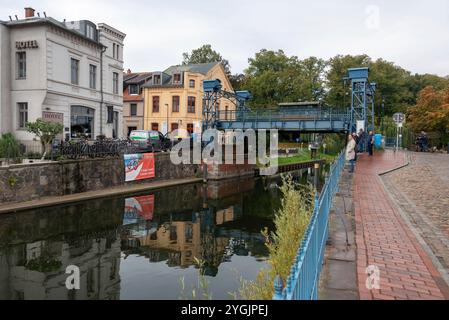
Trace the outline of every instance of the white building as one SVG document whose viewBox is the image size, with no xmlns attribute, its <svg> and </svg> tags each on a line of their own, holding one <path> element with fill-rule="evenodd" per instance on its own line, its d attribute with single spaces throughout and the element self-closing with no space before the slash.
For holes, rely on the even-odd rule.
<svg viewBox="0 0 449 320">
<path fill-rule="evenodd" d="M 39 118 L 50 121 L 58 121 L 64 124 L 64 133 L 62 138 L 67 139 L 85 136 L 94 139 L 101 134 L 111 138 L 121 138 L 123 134 L 122 122 L 123 92 L 123 42 L 126 35 L 104 23 L 96 25 L 88 20 L 69 22 L 61 22 L 41 14 L 36 18 L 33 8 L 25 8 L 25 19 L 0 21 L 0 127 L 0 133 L 12 132 L 25 145 L 30 144 L 35 137 L 24 130 L 25 123 L 34 121 Z"/>
</svg>

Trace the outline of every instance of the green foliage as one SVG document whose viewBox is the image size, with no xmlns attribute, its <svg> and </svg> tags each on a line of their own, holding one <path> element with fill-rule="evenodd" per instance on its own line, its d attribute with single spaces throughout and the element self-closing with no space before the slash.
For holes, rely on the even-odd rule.
<svg viewBox="0 0 449 320">
<path fill-rule="evenodd" d="M 191 53 L 186 53 L 188 52 L 183 53 L 183 65 L 194 64 L 208 63 L 215 62 L 221 62 L 224 68 L 227 75 L 231 75 L 229 61 L 223 58 L 217 51 L 213 50 L 210 44 L 206 44 L 199 48 L 192 50 Z"/>
<path fill-rule="evenodd" d="M 13 188 L 17 185 L 18 181 L 17 177 L 13 176 L 10 176 L 8 179 L 8 185 L 12 188 Z"/>
<path fill-rule="evenodd" d="M 272 300 L 274 292 L 274 280 L 276 275 L 280 275 L 281 279 L 285 282 L 289 274 L 300 245 L 309 224 L 313 211 L 313 205 L 314 193 L 313 188 L 309 185 L 305 186 L 294 183 L 291 177 L 288 176 L 283 178 L 283 183 L 280 189 L 283 196 L 281 208 L 276 215 L 274 220 L 276 232 L 270 234 L 267 230 L 262 231 L 267 240 L 266 245 L 269 251 L 269 261 L 270 268 L 260 271 L 256 280 L 252 282 L 241 279 L 241 287 L 238 294 L 245 300 Z"/>
<path fill-rule="evenodd" d="M 324 60 L 313 57 L 303 60 L 299 60 L 297 56 L 288 57 L 282 50 L 274 51 L 264 49 L 257 53 L 254 58 L 249 58 L 249 66 L 245 71 L 245 80 L 242 81 L 245 89 L 251 91 L 254 99 L 250 101 L 250 105 L 257 108 L 264 107 L 272 107 L 282 102 L 291 102 L 303 100 L 311 101 L 323 99 L 325 93 L 324 86 L 324 72 L 326 65 Z"/>
<path fill-rule="evenodd" d="M 191 294 L 189 295 L 186 291 L 185 279 L 183 276 L 180 280 L 181 291 L 181 295 L 180 300 L 212 300 L 212 295 L 210 291 L 210 284 L 205 275 L 204 270 L 206 262 L 202 260 L 195 257 L 194 259 L 196 267 L 198 268 L 198 272 L 197 285 L 191 289 Z"/>
<path fill-rule="evenodd" d="M 20 145 L 16 138 L 15 138 L 13 134 L 9 133 L 8 133 L 1 135 L 0 142 L 0 158 L 5 158 L 10 159 L 17 160 L 21 158 L 21 154 Z"/>
<path fill-rule="evenodd" d="M 39 138 L 44 150 L 44 154 L 45 156 L 46 147 L 51 144 L 57 135 L 62 133 L 64 129 L 63 124 L 45 121 L 41 119 L 37 119 L 36 122 L 28 122 L 26 125 L 27 131 L 34 134 Z"/>
</svg>

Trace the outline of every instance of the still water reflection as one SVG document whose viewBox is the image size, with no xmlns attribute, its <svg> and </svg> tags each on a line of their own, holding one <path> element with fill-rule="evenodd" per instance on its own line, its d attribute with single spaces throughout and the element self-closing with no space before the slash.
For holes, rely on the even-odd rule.
<svg viewBox="0 0 449 320">
<path fill-rule="evenodd" d="M 276 186 L 277 181 L 250 178 L 209 184 L 207 188 L 200 184 L 188 185 L 125 198 L 102 199 L 68 206 L 46 208 L 14 214 L 0 216 L 0 299 L 168 299 L 191 298 L 191 290 L 198 285 L 198 267 L 195 262 L 196 257 L 204 263 L 201 269 L 210 284 L 210 293 L 214 299 L 231 299 L 230 292 L 236 292 L 239 287 L 239 277 L 253 281 L 260 269 L 266 265 L 267 251 L 260 231 L 265 227 L 272 228 L 273 213 L 279 208 L 280 202 L 279 192 Z M 81 270 L 80 290 L 70 291 L 65 287 L 66 277 L 65 270 L 68 265 L 77 265 Z M 185 291 L 181 290 L 181 279 L 185 281 Z"/>
</svg>

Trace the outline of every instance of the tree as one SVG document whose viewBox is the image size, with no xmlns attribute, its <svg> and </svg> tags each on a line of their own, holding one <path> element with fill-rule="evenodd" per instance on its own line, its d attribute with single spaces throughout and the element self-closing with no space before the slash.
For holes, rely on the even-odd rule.
<svg viewBox="0 0 449 320">
<path fill-rule="evenodd" d="M 282 50 L 275 51 L 263 49 L 260 52 L 256 53 L 254 58 L 249 58 L 249 66 L 245 71 L 246 78 L 244 82 L 244 88 L 251 91 L 254 98 L 250 103 L 252 107 L 258 108 L 263 107 L 273 107 L 282 102 L 291 102 L 306 101 L 322 99 L 325 93 L 324 88 L 324 72 L 326 64 L 323 60 L 313 57 L 304 60 L 300 60 L 295 56 L 288 57 Z"/>
<path fill-rule="evenodd" d="M 220 62 L 222 63 L 226 73 L 229 76 L 231 73 L 231 68 L 228 60 L 224 59 L 217 51 L 213 50 L 210 44 L 206 44 L 199 48 L 195 49 L 190 53 L 184 52 L 182 65 L 195 64 L 207 63 L 216 62 Z"/>
<path fill-rule="evenodd" d="M 437 91 L 432 86 L 428 86 L 419 93 L 416 105 L 408 109 L 408 119 L 409 125 L 414 132 L 427 131 L 432 131 L 440 133 L 442 137 L 448 132 L 449 128 L 449 87 L 444 90 Z"/>
<path fill-rule="evenodd" d="M 40 140 L 41 144 L 43 148 L 43 152 L 42 159 L 44 159 L 46 155 L 47 151 L 47 147 L 52 144 L 54 140 L 57 135 L 62 133 L 64 128 L 63 124 L 45 121 L 41 119 L 37 119 L 36 122 L 30 122 L 26 124 L 27 131 L 36 135 Z"/>
</svg>

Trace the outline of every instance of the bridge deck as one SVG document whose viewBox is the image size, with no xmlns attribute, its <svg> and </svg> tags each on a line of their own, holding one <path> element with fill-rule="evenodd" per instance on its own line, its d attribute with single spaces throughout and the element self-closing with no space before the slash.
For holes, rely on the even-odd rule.
<svg viewBox="0 0 449 320">
<path fill-rule="evenodd" d="M 289 131 L 316 132 L 340 132 L 347 131 L 350 126 L 350 113 L 347 111 L 335 111 L 331 109 L 321 110 L 309 110 L 297 109 L 289 110 L 267 109 L 252 111 L 238 111 L 218 112 L 217 128 L 222 130 L 249 129 L 267 129 L 265 130 L 274 129 Z"/>
</svg>

